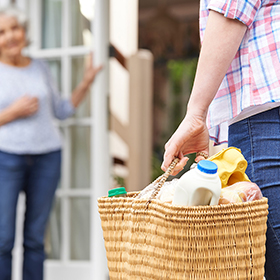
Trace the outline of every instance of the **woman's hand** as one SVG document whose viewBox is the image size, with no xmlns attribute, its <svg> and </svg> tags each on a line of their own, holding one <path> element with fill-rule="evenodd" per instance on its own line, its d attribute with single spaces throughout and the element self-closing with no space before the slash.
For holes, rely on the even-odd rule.
<svg viewBox="0 0 280 280">
<path fill-rule="evenodd" d="M 102 65 L 95 67 L 93 63 L 93 54 L 92 52 L 86 62 L 86 65 L 84 74 L 83 81 L 86 85 L 90 86 L 94 80 L 99 71 L 102 69 Z"/>
<path fill-rule="evenodd" d="M 13 103 L 9 106 L 9 110 L 14 114 L 15 118 L 21 118 L 28 117 L 34 114 L 38 111 L 39 105 L 38 98 L 26 95 L 18 99 Z"/>
<path fill-rule="evenodd" d="M 39 106 L 38 98 L 25 95 L 17 100 L 9 106 L 4 109 L 0 112 L 0 126 L 4 125 L 17 119 L 21 118 L 25 118 L 35 114 L 38 110 Z"/>
<path fill-rule="evenodd" d="M 93 61 L 93 54 L 91 53 L 86 63 L 86 65 L 83 79 L 80 84 L 76 87 L 72 93 L 72 95 L 71 100 L 74 107 L 78 107 L 81 102 L 85 97 L 87 93 L 90 86 L 94 80 L 99 71 L 102 69 L 102 66 L 95 67 Z"/>
<path fill-rule="evenodd" d="M 177 165 L 172 174 L 175 175 L 181 171 L 184 167 L 188 160 L 188 158 L 183 156 L 187 154 L 202 152 L 208 155 L 209 149 L 209 137 L 208 130 L 206 126 L 205 119 L 199 116 L 188 114 L 181 123 L 178 128 L 173 135 L 166 144 L 165 147 L 164 160 L 162 166 L 162 170 L 166 171 L 166 170 L 172 161 L 175 157 L 179 157 L 180 161 Z M 196 156 L 196 162 L 205 158 L 201 156 Z"/>
</svg>

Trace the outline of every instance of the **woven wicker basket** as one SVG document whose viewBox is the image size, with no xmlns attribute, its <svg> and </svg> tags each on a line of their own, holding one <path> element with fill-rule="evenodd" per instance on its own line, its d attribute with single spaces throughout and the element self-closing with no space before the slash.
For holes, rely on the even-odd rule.
<svg viewBox="0 0 280 280">
<path fill-rule="evenodd" d="M 127 197 L 111 198 L 105 197 L 99 198 L 98 202 L 104 237 L 110 276 L 110 280 L 115 280 L 119 279 L 128 280 L 138 279 L 157 280 L 211 279 L 240 280 L 246 279 L 263 280 L 265 257 L 266 225 L 268 210 L 267 198 L 256 201 L 233 204 L 208 206 L 179 207 L 154 199 L 148 202 L 144 200 L 134 198 L 135 193 L 129 193 Z"/>
</svg>

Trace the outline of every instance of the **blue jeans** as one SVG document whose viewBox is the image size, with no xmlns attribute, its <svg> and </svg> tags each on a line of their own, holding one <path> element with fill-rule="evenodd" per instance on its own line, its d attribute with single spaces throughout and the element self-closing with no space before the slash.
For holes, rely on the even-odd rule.
<svg viewBox="0 0 280 280">
<path fill-rule="evenodd" d="M 273 109 L 256 115 L 232 124 L 229 128 L 229 146 L 233 146 L 239 148 L 247 161 L 248 165 L 246 172 L 251 181 L 255 182 L 261 189 L 264 196 L 268 198 L 269 210 L 267 225 L 267 230 L 265 276 L 267 280 L 280 280 L 280 106 Z"/>
<path fill-rule="evenodd" d="M 54 195 L 60 177 L 61 151 L 57 151 L 45 154 L 35 155 L 18 155 L 6 153 L 0 151 L 0 280 L 11 280 L 11 269 L 12 257 L 11 252 L 14 245 L 15 231 L 16 209 L 19 192 L 24 191 L 26 195 L 26 209 L 24 225 L 24 244 L 23 280 L 43 280 L 43 263 L 45 258 L 44 247 L 44 234 Z"/>
</svg>

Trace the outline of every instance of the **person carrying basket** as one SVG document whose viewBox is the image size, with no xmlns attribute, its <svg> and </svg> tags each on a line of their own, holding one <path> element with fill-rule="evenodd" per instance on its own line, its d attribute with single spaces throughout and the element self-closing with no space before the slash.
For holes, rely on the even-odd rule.
<svg viewBox="0 0 280 280">
<path fill-rule="evenodd" d="M 194 83 L 186 115 L 175 132 L 166 144 L 162 168 L 165 172 L 175 156 L 179 157 L 180 161 L 173 172 L 175 174 L 182 170 L 188 159 L 185 155 L 192 153 L 197 153 L 196 162 L 202 159 L 209 154 L 209 137 L 217 144 L 225 142 L 240 149 L 248 163 L 247 176 L 260 187 L 264 196 L 268 198 L 269 210 L 267 231 L 265 276 L 267 280 L 280 279 L 280 208 L 279 204 L 280 196 L 280 82 L 280 0 L 242 0 L 238 1 L 226 0 L 202 0 L 200 4 L 200 28 L 202 45 Z"/>
</svg>

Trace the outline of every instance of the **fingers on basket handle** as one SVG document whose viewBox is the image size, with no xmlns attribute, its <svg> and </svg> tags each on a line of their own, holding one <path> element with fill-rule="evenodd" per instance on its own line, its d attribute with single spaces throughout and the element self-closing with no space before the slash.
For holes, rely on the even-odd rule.
<svg viewBox="0 0 280 280">
<path fill-rule="evenodd" d="M 176 165 L 179 161 L 179 158 L 175 158 L 170 165 L 164 174 L 159 177 L 155 182 L 157 182 L 157 185 L 155 189 L 151 195 L 147 203 L 147 207 L 153 198 L 154 199 L 165 182 L 169 176 L 172 172 Z M 161 180 L 158 180 L 159 179 Z"/>
<path fill-rule="evenodd" d="M 176 166 L 177 164 L 180 160 L 179 158 L 175 158 L 170 165 L 164 174 L 164 175 L 166 174 L 167 176 L 165 180 L 167 179 L 172 172 Z"/>
</svg>

